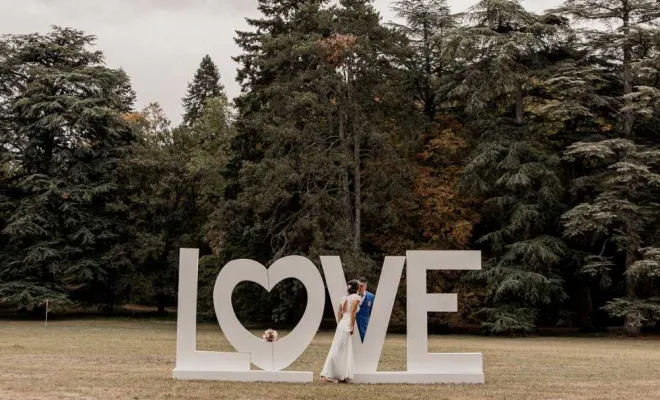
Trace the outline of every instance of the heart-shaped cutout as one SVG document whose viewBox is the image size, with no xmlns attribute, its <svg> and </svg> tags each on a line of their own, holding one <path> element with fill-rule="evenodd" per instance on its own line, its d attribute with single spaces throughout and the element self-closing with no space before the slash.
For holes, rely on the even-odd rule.
<svg viewBox="0 0 660 400">
<path fill-rule="evenodd" d="M 286 368 L 300 356 L 312 341 L 319 327 L 324 309 L 325 291 L 321 276 L 315 265 L 305 257 L 297 256 L 289 256 L 278 260 L 267 269 L 261 264 L 253 260 L 242 259 L 232 261 L 223 267 L 218 275 L 214 288 L 213 298 L 216 315 L 221 328 L 227 339 L 239 353 L 251 353 L 251 363 L 264 370 L 277 371 Z M 244 281 L 256 282 L 270 292 L 279 282 L 289 278 L 299 279 L 307 291 L 307 306 L 299 323 L 288 335 L 273 343 L 266 342 L 250 333 L 240 322 L 235 314 L 232 303 L 232 293 L 237 284 Z"/>
<path fill-rule="evenodd" d="M 270 292 L 257 283 L 244 281 L 239 283 L 234 289 L 232 295 L 232 304 L 236 315 L 241 324 L 258 337 L 263 336 L 263 331 L 266 327 L 276 329 L 280 340 L 286 336 L 291 329 L 300 322 L 307 304 L 307 293 L 301 282 L 296 279 L 291 278 L 283 280 L 273 287 Z"/>
</svg>

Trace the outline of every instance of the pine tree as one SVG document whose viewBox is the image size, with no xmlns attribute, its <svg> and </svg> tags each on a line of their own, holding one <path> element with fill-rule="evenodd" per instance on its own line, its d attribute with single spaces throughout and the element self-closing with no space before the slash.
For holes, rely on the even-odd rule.
<svg viewBox="0 0 660 400">
<path fill-rule="evenodd" d="M 218 240 L 213 247 L 235 254 L 251 254 L 253 258 L 268 262 L 289 254 L 301 254 L 314 258 L 327 253 L 341 254 L 347 265 L 365 273 L 373 263 L 364 253 L 363 246 L 368 240 L 363 233 L 366 226 L 364 215 L 378 215 L 377 221 L 388 213 L 388 200 L 396 185 L 387 185 L 404 165 L 388 155 L 394 154 L 392 106 L 401 96 L 390 89 L 393 57 L 388 47 L 394 42 L 394 33 L 380 24 L 380 17 L 368 1 L 346 1 L 335 7 L 324 8 L 326 1 L 262 1 L 258 4 L 264 18 L 249 21 L 255 32 L 239 32 L 237 42 L 245 51 L 236 59 L 242 66 L 237 75 L 245 93 L 236 100 L 238 111 L 235 137 L 232 142 L 233 159 L 228 168 L 227 200 L 219 210 L 214 224 Z M 286 313 L 274 310 L 273 319 L 290 318 Z M 298 288 L 290 287 L 289 291 L 298 294 Z"/>
<path fill-rule="evenodd" d="M 621 105 L 621 133 L 625 139 L 634 139 L 634 125 L 638 116 L 634 109 L 634 93 L 640 90 L 637 86 L 636 77 L 647 67 L 646 62 L 650 58 L 657 58 L 654 49 L 657 44 L 658 29 L 654 24 L 660 16 L 660 6 L 656 0 L 566 0 L 562 6 L 555 11 L 571 17 L 578 22 L 600 22 L 610 27 L 606 29 L 585 29 L 579 30 L 585 40 L 585 45 L 595 52 L 601 52 L 606 55 L 609 63 L 615 64 L 622 87 L 622 92 L 619 98 Z"/>
<path fill-rule="evenodd" d="M 595 142 L 577 142 L 566 150 L 566 159 L 582 169 L 587 169 L 592 173 L 578 180 L 582 186 L 581 191 L 588 192 L 594 199 L 577 205 L 564 214 L 562 218 L 566 236 L 572 238 L 589 237 L 591 241 L 602 244 L 599 254 L 588 255 L 581 272 L 598 280 L 605 289 L 612 285 L 614 272 L 617 266 L 611 252 L 623 253 L 625 257 L 625 297 L 615 299 L 604 308 L 613 315 L 625 318 L 625 331 L 632 336 L 638 334 L 645 323 L 657 321 L 660 314 L 660 304 L 658 300 L 658 277 L 660 270 L 653 260 L 647 261 L 641 259 L 640 255 L 654 255 L 656 250 L 651 246 L 658 246 L 657 240 L 645 233 L 657 226 L 658 220 L 656 213 L 658 196 L 660 187 L 659 152 L 650 150 L 624 139 L 609 139 Z"/>
<path fill-rule="evenodd" d="M 351 203 L 344 209 L 351 210 L 353 251 L 358 252 L 362 251 L 365 233 L 396 220 L 391 201 L 410 192 L 411 173 L 403 165 L 402 154 L 409 151 L 412 131 L 404 122 L 411 100 L 407 91 L 403 91 L 404 77 L 398 67 L 404 48 L 405 37 L 381 24 L 380 16 L 370 0 L 343 0 L 333 11 L 336 17 L 332 36 L 323 42 L 327 62 L 335 71 L 335 83 L 331 92 L 338 119 L 338 133 L 348 156 L 342 169 L 347 168 L 344 174 L 344 202 L 350 197 Z"/>
<path fill-rule="evenodd" d="M 406 36 L 409 42 L 408 46 L 411 51 L 405 59 L 405 65 L 409 74 L 410 84 L 415 96 L 415 100 L 420 102 L 423 106 L 423 113 L 431 121 L 435 118 L 438 105 L 444 98 L 446 94 L 441 90 L 447 85 L 454 60 L 446 58 L 443 49 L 446 36 L 457 26 L 456 19 L 451 13 L 446 0 L 401 0 L 394 3 L 393 9 L 396 13 L 397 17 L 406 22 L 402 24 L 392 24 L 394 28 Z"/>
<path fill-rule="evenodd" d="M 236 41 L 244 52 L 236 58 L 240 65 L 238 80 L 243 88 L 243 94 L 235 100 L 237 109 L 236 132 L 231 142 L 231 159 L 226 171 L 227 187 L 226 200 L 221 203 L 210 224 L 213 250 L 227 260 L 248 255 L 266 264 L 291 253 L 315 257 L 344 248 L 350 239 L 350 220 L 343 218 L 343 212 L 335 195 L 340 185 L 338 167 L 342 156 L 328 119 L 331 102 L 328 86 L 328 72 L 319 56 L 319 41 L 331 31 L 331 14 L 322 8 L 326 2 L 317 0 L 259 0 L 260 19 L 248 19 L 252 32 L 239 32 Z M 292 281 L 277 286 L 275 295 L 294 302 L 305 294 L 299 285 Z M 271 317 L 274 322 L 291 319 L 300 309 L 272 308 Z M 260 295 L 252 292 L 254 299 Z"/>
<path fill-rule="evenodd" d="M 191 126 L 195 124 L 203 114 L 207 100 L 219 97 L 226 98 L 225 89 L 221 82 L 221 76 L 217 67 L 208 54 L 203 59 L 195 74 L 192 82 L 188 84 L 188 89 L 187 94 L 183 99 L 183 106 L 184 110 L 183 121 L 184 125 Z"/>
<path fill-rule="evenodd" d="M 607 97 L 611 95 L 612 82 L 607 73 L 604 73 L 599 59 L 593 59 L 585 49 L 580 49 L 578 37 L 572 36 L 566 47 L 568 51 L 565 58 L 550 66 L 540 86 L 545 98 L 543 102 L 531 110 L 535 118 L 544 121 L 555 144 L 554 151 L 562 155 L 566 148 L 574 143 L 592 138 L 601 138 L 616 125 L 616 116 Z M 580 240 L 581 238 L 570 239 L 564 235 L 564 242 L 569 246 L 569 254 L 564 265 L 564 275 L 571 302 L 578 319 L 580 328 L 585 331 L 590 331 L 605 323 L 594 311 L 605 281 L 595 274 L 598 267 L 594 269 L 586 265 L 596 260 L 585 256 L 591 251 L 601 252 L 599 244 Z M 577 164 L 569 164 L 563 161 L 562 166 L 564 182 L 567 191 L 562 202 L 565 210 L 579 203 L 579 198 L 584 190 L 590 190 L 588 185 L 580 176 L 584 173 Z M 559 234 L 563 233 L 559 227 Z"/>
<path fill-rule="evenodd" d="M 463 181 L 465 192 L 484 197 L 482 229 L 486 231 L 478 240 L 487 259 L 482 272 L 472 275 L 487 284 L 489 306 L 484 309 L 487 327 L 494 332 L 527 332 L 533 330 L 542 310 L 557 305 L 566 298 L 559 269 L 566 252 L 560 239 L 552 235 L 552 227 L 558 216 L 563 189 L 558 173 L 558 158 L 552 152 L 543 127 L 531 120 L 528 105 L 534 102 L 537 83 L 548 63 L 550 56 L 556 49 L 561 21 L 549 20 L 526 11 L 516 0 L 484 0 L 473 7 L 463 16 L 468 22 L 467 26 L 457 30 L 448 40 L 447 55 L 465 61 L 454 77 L 458 83 L 450 92 L 451 96 L 461 101 L 469 118 L 468 128 L 479 142 L 464 172 Z"/>
<path fill-rule="evenodd" d="M 578 21 L 597 21 L 607 24 L 601 29 L 580 29 L 579 33 L 588 55 L 597 61 L 582 66 L 578 71 L 599 74 L 601 80 L 609 83 L 610 92 L 602 95 L 609 109 L 606 113 L 614 116 L 614 129 L 607 129 L 601 137 L 583 138 L 569 146 L 565 156 L 582 174 L 574 179 L 576 201 L 571 210 L 564 214 L 563 223 L 567 237 L 582 240 L 588 247 L 595 247 L 585 259 L 582 271 L 607 286 L 617 286 L 612 277 L 617 275 L 618 267 L 612 256 L 619 254 L 623 255 L 624 297 L 616 299 L 605 307 L 614 316 L 624 317 L 624 330 L 630 335 L 639 334 L 644 322 L 657 320 L 657 302 L 648 299 L 653 297 L 648 288 L 652 288 L 655 274 L 652 269 L 633 267 L 640 265 L 652 265 L 641 260 L 645 248 L 658 245 L 657 239 L 646 232 L 657 223 L 653 210 L 657 201 L 657 166 L 651 149 L 647 146 L 655 135 L 653 126 L 659 98 L 657 65 L 659 60 L 660 31 L 655 25 L 660 15 L 660 6 L 654 1 L 606 0 L 599 1 L 567 0 L 557 11 Z"/>
<path fill-rule="evenodd" d="M 108 304 L 113 304 L 115 286 L 120 270 L 127 265 L 118 235 L 118 217 L 107 210 L 106 206 L 116 194 L 116 168 L 134 136 L 119 116 L 131 108 L 128 78 L 123 72 L 104 67 L 102 53 L 88 49 L 94 42 L 94 38 L 79 31 L 55 27 L 50 33 L 8 36 L 0 58 L 0 78 L 4 88 L 0 96 L 1 124 L 9 135 L 3 145 L 9 152 L 9 196 L 4 198 L 0 208 L 8 215 L 2 234 L 3 245 L 0 267 L 0 301 L 16 306 L 32 307 L 41 305 L 46 299 L 62 304 L 70 298 Z"/>
</svg>

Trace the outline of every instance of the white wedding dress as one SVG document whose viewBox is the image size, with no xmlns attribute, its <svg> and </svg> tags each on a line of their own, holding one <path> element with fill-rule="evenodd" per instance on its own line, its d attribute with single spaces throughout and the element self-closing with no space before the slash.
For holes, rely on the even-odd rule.
<svg viewBox="0 0 660 400">
<path fill-rule="evenodd" d="M 351 305 L 355 300 L 360 301 L 360 296 L 356 294 L 352 294 L 342 298 L 340 305 L 343 311 L 343 315 L 341 320 L 338 324 L 334 338 L 324 366 L 320 376 L 332 381 L 340 381 L 353 379 L 353 356 L 352 337 L 350 333 L 351 312 L 350 311 Z"/>
</svg>

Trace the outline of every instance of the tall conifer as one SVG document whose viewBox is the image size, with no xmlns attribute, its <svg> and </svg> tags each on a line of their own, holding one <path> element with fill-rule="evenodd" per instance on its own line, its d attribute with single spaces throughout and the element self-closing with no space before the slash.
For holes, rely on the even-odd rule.
<svg viewBox="0 0 660 400">
<path fill-rule="evenodd" d="M 188 90 L 186 95 L 183 99 L 183 106 L 184 110 L 183 121 L 185 125 L 190 126 L 194 125 L 203 115 L 206 102 L 211 99 L 221 97 L 226 98 L 225 89 L 221 82 L 221 76 L 217 67 L 208 54 L 202 58 L 201 63 L 194 76 L 193 81 L 188 84 Z"/>
<path fill-rule="evenodd" d="M 485 201 L 482 212 L 484 231 L 477 241 L 483 249 L 486 260 L 483 271 L 474 275 L 487 283 L 489 306 L 483 310 L 487 327 L 494 332 L 530 331 L 534 329 L 542 309 L 557 305 L 566 298 L 559 269 L 565 254 L 563 242 L 552 234 L 552 226 L 558 217 L 563 190 L 558 171 L 559 158 L 551 152 L 544 130 L 532 121 L 526 109 L 528 104 L 534 100 L 535 87 L 555 47 L 555 39 L 559 28 L 553 20 L 550 24 L 541 17 L 527 11 L 516 0 L 483 0 L 462 15 L 468 25 L 457 30 L 448 40 L 447 55 L 464 62 L 455 75 L 456 84 L 449 95 L 461 100 L 469 118 L 468 128 L 478 141 L 477 149 L 464 170 L 463 184 L 467 192 L 483 197 Z"/>
<path fill-rule="evenodd" d="M 623 260 L 623 280 L 621 297 L 616 298 L 605 307 L 611 314 L 624 319 L 624 330 L 631 335 L 638 334 L 645 323 L 659 320 L 660 304 L 656 296 L 658 268 L 654 261 L 645 259 L 660 243 L 646 232 L 658 225 L 657 208 L 660 171 L 655 150 L 648 145 L 656 144 L 653 122 L 657 122 L 658 102 L 660 91 L 657 83 L 660 76 L 657 68 L 660 57 L 660 31 L 657 27 L 660 10 L 659 2 L 648 0 L 567 0 L 557 11 L 581 23 L 600 22 L 604 24 L 595 29 L 591 26 L 578 28 L 585 51 L 594 62 L 581 64 L 573 73 L 598 74 L 602 82 L 608 82 L 609 92 L 601 95 L 614 121 L 614 129 L 603 130 L 601 135 L 581 138 L 568 147 L 564 157 L 580 175 L 575 178 L 573 191 L 576 201 L 562 219 L 566 237 L 583 242 L 593 252 L 584 259 L 582 272 L 601 281 L 601 285 L 617 287 L 613 282 L 620 271 L 614 257 L 619 254 Z"/>
<path fill-rule="evenodd" d="M 9 180 L 9 195 L 3 196 L 0 208 L 7 215 L 2 232 L 2 241 L 7 244 L 0 249 L 0 300 L 16 306 L 38 306 L 46 299 L 63 302 L 71 295 L 77 299 L 109 304 L 114 303 L 114 291 L 118 276 L 126 261 L 118 235 L 117 218 L 106 207 L 116 194 L 116 168 L 133 139 L 133 135 L 119 115 L 131 109 L 132 94 L 127 76 L 121 71 L 109 69 L 103 65 L 103 54 L 90 48 L 95 38 L 79 31 L 55 27 L 50 33 L 8 36 L 0 54 L 0 80 L 4 84 L 0 96 L 0 123 L 5 133 L 2 145 L 9 153 L 9 161 L 3 165 Z"/>
</svg>

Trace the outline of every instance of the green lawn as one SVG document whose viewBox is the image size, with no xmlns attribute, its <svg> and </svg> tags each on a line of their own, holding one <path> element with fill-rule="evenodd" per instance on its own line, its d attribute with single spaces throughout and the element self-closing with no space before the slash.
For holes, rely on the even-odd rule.
<svg viewBox="0 0 660 400">
<path fill-rule="evenodd" d="M 175 381 L 170 378 L 175 360 L 176 327 L 173 322 L 138 320 L 76 320 L 51 322 L 45 329 L 43 323 L 0 321 L 0 400 L 37 399 L 298 399 L 347 399 L 354 398 L 374 400 L 397 399 L 472 399 L 660 399 L 660 339 L 568 338 L 492 338 L 457 336 L 438 336 L 430 338 L 431 352 L 484 352 L 486 385 L 434 386 L 385 385 L 341 385 L 314 383 L 305 385 Z M 330 333 L 321 333 L 290 370 L 313 370 L 318 377 L 332 338 Z M 381 370 L 405 370 L 405 336 L 393 335 L 388 337 L 381 361 Z M 231 350 L 217 326 L 203 325 L 198 330 L 199 348 L 203 350 Z"/>
</svg>

